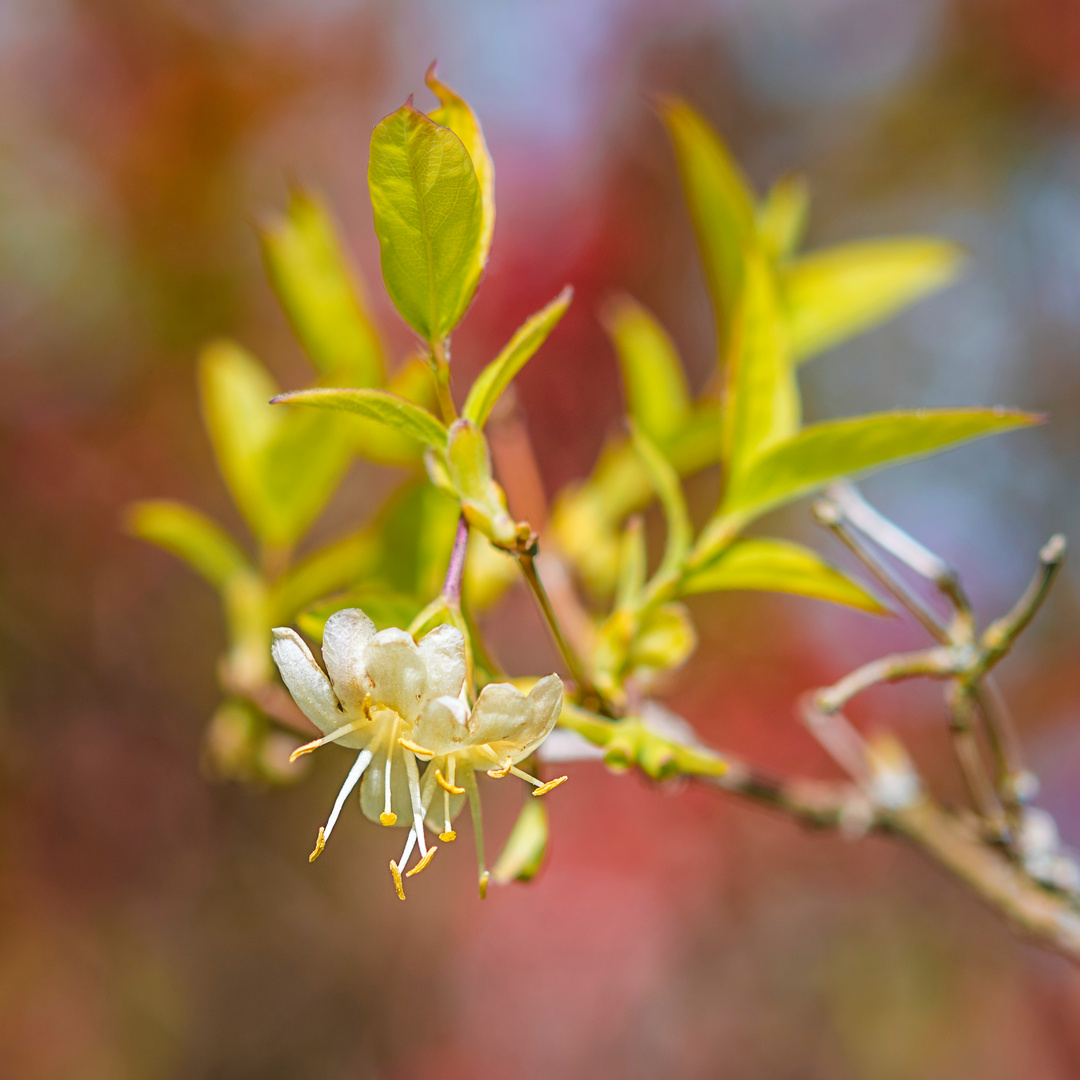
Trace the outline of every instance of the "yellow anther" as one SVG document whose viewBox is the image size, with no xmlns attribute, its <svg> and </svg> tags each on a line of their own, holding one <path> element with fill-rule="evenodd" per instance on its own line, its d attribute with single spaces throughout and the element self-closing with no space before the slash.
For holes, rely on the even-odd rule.
<svg viewBox="0 0 1080 1080">
<path fill-rule="evenodd" d="M 397 895 L 400 900 L 405 901 L 405 896 L 401 873 L 395 861 L 391 859 L 389 865 Z"/>
<path fill-rule="evenodd" d="M 394 825 L 397 820 L 397 814 L 390 812 L 385 812 L 380 814 L 380 821 L 381 825 L 389 827 Z"/>
<path fill-rule="evenodd" d="M 439 834 L 439 839 L 446 843 L 456 840 L 456 832 L 452 830 L 448 830 Z"/>
<path fill-rule="evenodd" d="M 406 877 L 414 876 L 426 868 L 430 862 L 437 849 L 437 846 L 432 846 L 420 861 L 410 870 L 406 872 Z"/>
<path fill-rule="evenodd" d="M 436 769 L 435 777 L 440 786 L 449 794 L 460 795 L 465 794 L 465 789 L 454 785 L 447 781 L 440 770 Z"/>
<path fill-rule="evenodd" d="M 503 766 L 493 769 L 487 771 L 487 775 L 492 778 L 502 778 L 507 776 L 513 767 L 513 762 L 508 760 Z"/>
<path fill-rule="evenodd" d="M 486 895 L 487 887 L 490 876 L 490 872 L 486 870 L 481 875 L 479 879 L 479 895 L 481 899 L 485 899 Z"/>
<path fill-rule="evenodd" d="M 406 737 L 402 736 L 397 741 L 399 745 L 415 754 L 417 756 L 427 759 L 434 757 L 434 752 L 419 745 Z"/>
<path fill-rule="evenodd" d="M 309 856 L 309 862 L 313 862 L 317 859 L 324 849 L 326 844 L 325 831 L 324 827 L 319 827 L 316 846 Z"/>
<path fill-rule="evenodd" d="M 565 775 L 534 789 L 531 794 L 535 797 L 543 795 L 547 793 L 560 785 L 569 778 Z"/>
<path fill-rule="evenodd" d="M 312 752 L 321 746 L 323 741 L 322 739 L 318 739 L 301 746 L 294 750 L 290 755 L 289 762 L 292 763 L 302 756 Z"/>
</svg>

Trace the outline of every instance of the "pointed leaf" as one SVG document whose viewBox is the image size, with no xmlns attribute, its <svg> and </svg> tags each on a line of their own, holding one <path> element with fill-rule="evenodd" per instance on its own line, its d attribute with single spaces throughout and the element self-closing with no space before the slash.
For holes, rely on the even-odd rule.
<svg viewBox="0 0 1080 1080">
<path fill-rule="evenodd" d="M 565 313 L 573 296 L 573 289 L 567 286 L 554 300 L 523 323 L 497 357 L 485 367 L 471 387 L 462 411 L 462 416 L 482 428 L 496 402 L 512 380 L 543 343 Z"/>
<path fill-rule="evenodd" d="M 772 539 L 738 539 L 728 546 L 712 561 L 691 571 L 682 581 L 684 595 L 729 590 L 757 590 L 790 593 L 842 604 L 876 614 L 886 614 L 888 610 L 881 602 L 859 584 L 809 549 L 795 543 Z"/>
<path fill-rule="evenodd" d="M 196 509 L 171 500 L 155 499 L 137 502 L 128 508 L 125 518 L 125 527 L 129 533 L 158 546 L 182 559 L 219 590 L 236 574 L 251 570 L 250 564 L 242 551 L 222 527 Z"/>
<path fill-rule="evenodd" d="M 673 343 L 655 318 L 643 307 L 629 297 L 621 296 L 613 299 L 605 308 L 603 322 L 618 356 L 626 392 L 629 415 L 651 439 L 661 441 L 671 436 L 686 424 L 691 410 L 689 393 L 683 368 Z"/>
<path fill-rule="evenodd" d="M 527 798 L 508 839 L 491 872 L 493 881 L 504 886 L 514 880 L 525 882 L 531 880 L 539 870 L 545 853 L 548 840 L 547 812 L 541 799 Z"/>
<path fill-rule="evenodd" d="M 788 317 L 793 352 L 798 360 L 805 360 L 881 322 L 919 298 L 952 282 L 960 269 L 963 254 L 955 244 L 931 238 L 910 238 L 850 243 L 799 258 L 782 271 L 781 290 Z"/>
<path fill-rule="evenodd" d="M 381 464 L 416 467 L 421 461 L 423 448 L 416 440 L 384 424 L 354 416 L 348 420 L 354 449 L 358 455 Z M 385 388 L 389 392 L 405 399 L 430 412 L 435 403 L 434 387 L 429 363 L 426 356 L 413 356 L 399 366 L 391 376 Z"/>
<path fill-rule="evenodd" d="M 783 261 L 790 257 L 801 242 L 805 228 L 809 202 L 809 192 L 805 178 L 797 175 L 790 175 L 775 183 L 757 209 L 757 226 L 758 236 L 774 260 Z"/>
<path fill-rule="evenodd" d="M 481 271 L 486 263 L 491 244 L 495 221 L 494 168 L 479 122 L 466 102 L 447 86 L 436 78 L 436 64 L 432 63 L 424 79 L 426 84 L 441 102 L 441 107 L 429 114 L 431 120 L 441 126 L 451 129 L 461 140 L 472 161 L 480 189 L 483 221 L 478 256 Z"/>
<path fill-rule="evenodd" d="M 650 439 L 634 425 L 630 431 L 635 450 L 643 462 L 663 507 L 667 530 L 665 549 L 661 564 L 654 577 L 654 581 L 665 581 L 677 574 L 690 547 L 692 539 L 692 530 L 684 496 L 677 472 Z"/>
<path fill-rule="evenodd" d="M 388 292 L 402 317 L 429 343 L 443 341 L 460 319 L 471 299 L 480 275 L 484 221 L 481 190 L 471 158 L 460 138 L 448 128 L 439 126 L 412 106 L 411 99 L 401 109 L 383 119 L 373 132 L 368 176 L 383 274 Z"/>
<path fill-rule="evenodd" d="M 685 196 L 693 223 L 714 308 L 718 332 L 719 354 L 723 356 L 733 305 L 741 282 L 743 250 L 754 229 L 754 202 L 750 187 L 718 135 L 703 117 L 682 101 L 670 99 L 661 104 L 661 115 L 674 145 Z"/>
<path fill-rule="evenodd" d="M 619 546 L 618 569 L 618 576 L 616 584 L 615 608 L 630 609 L 636 607 L 646 581 L 647 557 L 645 538 L 644 521 L 639 514 L 629 519 L 623 531 Z"/>
<path fill-rule="evenodd" d="M 725 368 L 728 390 L 726 401 L 724 431 L 731 483 L 764 450 L 794 434 L 799 425 L 800 401 L 782 316 L 779 308 L 772 271 L 763 254 L 751 247 L 746 250 L 744 278 L 732 325 L 729 358 Z"/>
<path fill-rule="evenodd" d="M 300 189 L 293 190 L 286 215 L 260 230 L 261 248 L 270 281 L 306 353 L 319 370 L 344 385 L 381 386 L 385 369 L 382 350 L 375 326 L 367 310 L 359 280 L 349 266 L 325 207 L 316 197 Z"/>
<path fill-rule="evenodd" d="M 493 542 L 501 546 L 513 545 L 516 535 L 516 526 L 507 509 L 505 495 L 492 478 L 489 448 L 482 431 L 468 419 L 458 419 L 450 428 L 446 457 L 448 479 L 461 504 L 462 510 L 471 526 L 479 530 Z"/>
<path fill-rule="evenodd" d="M 1038 416 L 1014 410 L 969 408 L 883 413 L 821 423 L 803 429 L 793 438 L 772 448 L 756 460 L 738 484 L 729 486 L 722 507 L 724 516 L 746 521 L 771 508 L 807 494 L 840 477 L 854 478 L 888 465 L 917 458 L 972 439 L 1041 422 Z"/>
<path fill-rule="evenodd" d="M 234 343 L 223 341 L 207 346 L 200 359 L 199 374 L 202 411 L 220 469 L 234 500 L 256 536 L 265 540 L 272 531 L 273 508 L 266 501 L 262 478 L 262 459 L 266 447 L 276 432 L 279 420 L 267 403 L 277 389 L 271 377 L 253 356 Z"/>
<path fill-rule="evenodd" d="M 446 446 L 447 430 L 435 416 L 409 401 L 387 391 L 357 388 L 314 388 L 276 395 L 272 400 L 273 404 L 307 405 L 319 408 L 350 412 L 392 427 L 423 444 L 440 449 Z"/>
</svg>

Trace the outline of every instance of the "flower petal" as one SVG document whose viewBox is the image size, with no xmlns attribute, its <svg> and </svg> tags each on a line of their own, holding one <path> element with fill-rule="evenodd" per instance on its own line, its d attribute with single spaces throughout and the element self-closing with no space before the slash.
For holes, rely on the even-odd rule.
<svg viewBox="0 0 1080 1080">
<path fill-rule="evenodd" d="M 303 639 L 292 628 L 274 628 L 273 633 L 272 656 L 289 691 L 299 708 L 325 735 L 347 722 L 327 676 L 318 664 Z"/>
<path fill-rule="evenodd" d="M 371 686 L 364 667 L 363 656 L 365 648 L 376 635 L 375 625 L 363 611 L 357 608 L 337 611 L 327 620 L 323 634 L 322 655 L 335 692 L 347 710 L 360 708 Z"/>
<path fill-rule="evenodd" d="M 377 703 L 395 711 L 410 726 L 417 720 L 427 684 L 427 670 L 419 651 L 411 636 L 406 631 L 396 628 L 389 628 L 376 634 L 364 651 L 363 663 L 373 687 L 373 695 Z"/>
<path fill-rule="evenodd" d="M 464 638 L 460 630 L 450 624 L 442 624 L 431 631 L 419 642 L 418 648 L 427 670 L 427 684 L 424 698 L 433 698 L 458 695 L 465 679 L 466 667 Z"/>
<path fill-rule="evenodd" d="M 468 710 L 464 703 L 456 696 L 445 695 L 434 699 L 429 699 L 424 702 L 420 717 L 413 730 L 412 740 L 439 755 L 444 755 L 474 743 L 468 725 Z"/>
<path fill-rule="evenodd" d="M 511 758 L 515 763 L 526 757 L 543 741 L 553 728 L 561 710 L 563 688 L 559 676 L 552 674 L 538 681 L 527 696 L 509 683 L 488 684 L 481 692 L 469 722 L 473 743 L 488 743 L 500 760 Z"/>
</svg>

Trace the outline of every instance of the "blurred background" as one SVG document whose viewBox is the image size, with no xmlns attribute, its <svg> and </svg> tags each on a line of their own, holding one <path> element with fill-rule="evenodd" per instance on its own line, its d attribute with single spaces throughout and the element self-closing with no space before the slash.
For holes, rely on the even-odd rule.
<svg viewBox="0 0 1080 1080">
<path fill-rule="evenodd" d="M 397 902 L 384 867 L 400 842 L 346 813 L 330 851 L 313 867 L 305 858 L 342 775 L 342 759 L 328 752 L 301 786 L 273 792 L 210 782 L 200 771 L 201 732 L 218 698 L 213 665 L 224 641 L 216 597 L 180 563 L 121 534 L 122 506 L 140 496 L 187 499 L 239 529 L 199 421 L 193 363 L 205 339 L 227 333 L 253 349 L 291 387 L 308 373 L 262 274 L 252 222 L 283 207 L 294 177 L 328 197 L 398 356 L 412 345 L 381 289 L 365 178 L 369 129 L 411 93 L 431 108 L 421 77 L 431 59 L 480 114 L 496 164 L 499 215 L 490 270 L 454 345 L 459 387 L 566 281 L 578 288 L 572 312 L 520 380 L 520 401 L 550 492 L 587 472 L 622 408 L 615 360 L 595 317 L 606 294 L 625 288 L 660 314 L 700 387 L 712 361 L 710 314 L 671 157 L 649 96 L 677 91 L 719 126 L 759 188 L 792 169 L 812 182 L 811 246 L 869 235 L 930 231 L 962 241 L 973 256 L 964 282 L 809 366 L 802 377 L 810 419 L 895 407 L 1006 403 L 1050 413 L 1051 424 L 883 474 L 864 488 L 887 512 L 960 567 L 984 618 L 1009 606 L 1033 569 L 1037 548 L 1056 529 L 1080 540 L 1080 3 L 1067 0 L 555 0 L 531 4 L 476 0 L 8 0 L 0 6 L 0 1008 L 0 1075 L 18 1080 L 204 1078 L 713 1077 L 871 1080 L 1074 1077 L 1080 1067 L 1080 979 L 1065 962 L 1024 945 L 955 885 L 896 844 L 806 834 L 787 822 L 696 789 L 655 786 L 582 764 L 549 803 L 554 837 L 538 880 L 477 900 L 469 841 Z M 701 605 L 702 644 L 670 699 L 715 743 L 780 770 L 835 775 L 792 715 L 795 696 L 886 650 L 920 642 L 917 630 L 792 598 L 732 595 Z M 1080 566 L 1073 565 L 1001 674 L 1050 808 L 1070 841 L 1080 844 Z M 857 718 L 897 728 L 945 796 L 956 792 L 937 695 L 914 688 L 874 692 Z M 320 528 L 324 539 L 371 514 L 386 483 L 358 469 Z M 808 522 L 805 503 L 766 524 L 843 558 Z M 487 801 L 491 844 L 510 828 L 518 793 Z M 524 596 L 512 598 L 518 643 L 544 640 Z M 691 485 L 703 507 L 714 477 Z"/>
</svg>

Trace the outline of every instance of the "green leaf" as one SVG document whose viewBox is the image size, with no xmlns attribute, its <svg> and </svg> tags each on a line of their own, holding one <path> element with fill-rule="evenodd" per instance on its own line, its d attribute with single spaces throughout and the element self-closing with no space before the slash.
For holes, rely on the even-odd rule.
<svg viewBox="0 0 1080 1080">
<path fill-rule="evenodd" d="M 254 357 L 234 343 L 222 341 L 209 345 L 201 354 L 199 371 L 202 411 L 219 467 L 234 500 L 256 536 L 265 541 L 272 532 L 273 508 L 267 503 L 263 486 L 262 463 L 265 448 L 276 432 L 278 419 L 269 405 L 269 398 L 278 390 L 270 376 Z"/>
<path fill-rule="evenodd" d="M 479 256 L 479 266 L 481 271 L 486 263 L 491 244 L 495 222 L 494 167 L 479 123 L 468 104 L 452 90 L 436 78 L 436 64 L 432 63 L 426 74 L 425 81 L 428 87 L 440 99 L 441 107 L 428 115 L 438 125 L 451 129 L 461 140 L 472 162 L 480 189 L 483 224 L 480 237 Z"/>
<path fill-rule="evenodd" d="M 800 244 L 805 230 L 809 201 L 809 192 L 805 178 L 795 175 L 783 178 L 774 184 L 758 208 L 757 215 L 757 231 L 760 239 L 774 260 L 783 261 L 790 257 Z"/>
<path fill-rule="evenodd" d="M 545 853 L 549 834 L 546 810 L 541 799 L 527 798 L 508 839 L 491 872 L 492 879 L 498 884 L 505 885 L 514 880 L 525 882 L 531 880 L 539 870 Z"/>
<path fill-rule="evenodd" d="M 200 361 L 200 378 L 203 412 L 219 465 L 235 501 L 255 535 L 265 544 L 288 546 L 296 542 L 320 512 L 340 480 L 352 457 L 347 425 L 275 412 L 268 401 L 278 388 L 260 363 L 237 345 L 223 341 L 206 348 Z"/>
<path fill-rule="evenodd" d="M 643 517 L 636 515 L 629 519 L 623 531 L 619 548 L 615 606 L 621 609 L 634 609 L 637 605 L 646 580 L 647 558 Z"/>
<path fill-rule="evenodd" d="M 962 261 L 962 251 L 954 244 L 930 237 L 858 242 L 835 247 L 800 258 L 782 270 L 781 289 L 787 313 L 793 353 L 798 360 L 805 360 L 884 320 L 926 294 L 937 290 L 954 281 Z"/>
<path fill-rule="evenodd" d="M 463 416 L 482 428 L 495 404 L 508 385 L 543 343 L 565 313 L 573 296 L 573 289 L 567 286 L 554 300 L 523 323 L 495 359 L 485 367 L 471 387 L 462 411 Z"/>
<path fill-rule="evenodd" d="M 354 450 L 359 455 L 377 463 L 398 466 L 415 467 L 421 460 L 423 448 L 416 440 L 382 423 L 353 416 L 347 421 Z M 414 355 L 401 364 L 390 377 L 385 389 L 392 393 L 409 401 L 430 412 L 435 402 L 434 386 L 427 355 Z"/>
<path fill-rule="evenodd" d="M 481 190 L 472 161 L 461 139 L 448 128 L 439 126 L 413 107 L 411 99 L 399 110 L 383 119 L 373 131 L 368 175 L 384 280 L 391 298 L 403 318 L 429 343 L 442 342 L 458 322 L 470 302 L 482 268 L 484 217 Z"/>
<path fill-rule="evenodd" d="M 803 429 L 795 437 L 772 448 L 756 460 L 737 484 L 729 485 L 722 507 L 723 516 L 747 521 L 772 508 L 813 491 L 841 477 L 854 478 L 883 467 L 924 456 L 968 440 L 1038 423 L 1041 417 L 1015 410 L 970 408 L 889 412 L 821 423 Z"/>
<path fill-rule="evenodd" d="M 425 445 L 440 449 L 446 446 L 447 429 L 433 414 L 405 399 L 387 391 L 361 388 L 313 388 L 277 395 L 272 400 L 272 404 L 310 405 L 318 408 L 346 411 L 389 426 Z"/>
<path fill-rule="evenodd" d="M 662 441 L 672 436 L 687 423 L 691 412 L 690 398 L 682 365 L 673 343 L 653 316 L 643 307 L 629 297 L 619 296 L 606 305 L 603 315 L 604 326 L 615 348 L 619 360 L 626 392 L 629 415 L 651 439 Z"/>
<path fill-rule="evenodd" d="M 493 542 L 504 547 L 513 545 L 516 537 L 516 525 L 508 512 L 504 494 L 492 478 L 488 444 L 481 430 L 471 420 L 459 419 L 450 428 L 446 459 L 449 481 L 461 504 L 462 510 L 471 526 L 479 530 Z"/>
<path fill-rule="evenodd" d="M 693 651 L 698 641 L 692 620 L 684 605 L 677 603 L 669 603 L 658 607 L 650 608 L 644 615 L 630 648 L 625 667 L 626 672 L 646 679 L 655 674 L 673 669 L 681 665 Z"/>
<path fill-rule="evenodd" d="M 746 250 L 744 279 L 732 324 L 729 359 L 725 367 L 728 388 L 724 428 L 727 456 L 730 463 L 728 482 L 732 483 L 760 453 L 794 434 L 799 425 L 800 401 L 782 316 L 778 304 L 772 270 L 761 253 L 753 248 Z"/>
<path fill-rule="evenodd" d="M 743 249 L 753 234 L 755 213 L 751 189 L 728 150 L 708 122 L 683 101 L 669 99 L 661 104 L 660 114 L 673 142 L 685 196 L 696 233 L 717 322 L 719 354 L 724 355 L 729 322 L 741 282 Z"/>
<path fill-rule="evenodd" d="M 239 573 L 251 570 L 250 564 L 241 550 L 223 528 L 199 511 L 178 502 L 162 499 L 139 501 L 129 507 L 125 516 L 125 527 L 129 533 L 160 547 L 186 562 L 216 588 L 221 589 L 230 578 Z"/>
<path fill-rule="evenodd" d="M 876 614 L 886 614 L 889 609 L 859 584 L 809 549 L 795 543 L 773 539 L 740 539 L 727 546 L 717 558 L 693 570 L 683 579 L 682 590 L 685 595 L 728 590 L 756 590 L 789 593 L 834 602 Z"/>
<path fill-rule="evenodd" d="M 368 312 L 358 277 L 351 271 L 325 207 L 315 196 L 296 188 L 291 195 L 287 214 L 259 230 L 262 252 L 270 281 L 305 351 L 319 370 L 341 384 L 363 386 L 380 386 L 384 378 L 384 361 L 378 334 Z"/>
<path fill-rule="evenodd" d="M 650 439 L 636 427 L 632 425 L 631 434 L 634 448 L 644 463 L 663 507 L 667 530 L 666 546 L 662 560 L 653 581 L 665 581 L 677 575 L 689 550 L 692 539 L 692 530 L 685 500 L 677 472 Z"/>
<path fill-rule="evenodd" d="M 280 625 L 292 622 L 300 610 L 323 598 L 363 579 L 377 574 L 382 554 L 381 540 L 377 523 L 366 526 L 321 548 L 290 568 L 277 584 L 272 596 L 275 623 Z"/>
<path fill-rule="evenodd" d="M 418 598 L 374 586 L 368 586 L 351 590 L 313 605 L 296 616 L 296 624 L 304 634 L 313 640 L 320 641 L 327 621 L 335 612 L 349 608 L 359 608 L 368 615 L 380 630 L 392 627 L 407 627 L 424 605 Z"/>
</svg>

